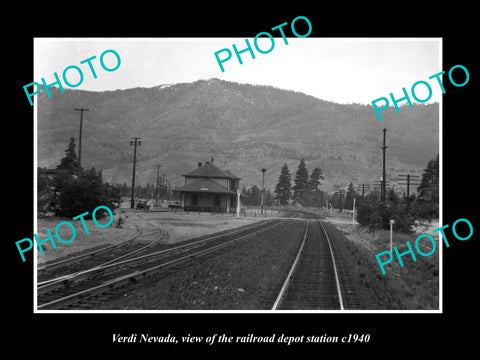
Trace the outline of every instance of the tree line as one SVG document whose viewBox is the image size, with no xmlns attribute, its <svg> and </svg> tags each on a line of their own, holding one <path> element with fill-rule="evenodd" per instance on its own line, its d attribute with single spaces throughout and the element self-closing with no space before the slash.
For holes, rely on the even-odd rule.
<svg viewBox="0 0 480 360">
<path fill-rule="evenodd" d="M 430 160 L 423 171 L 421 181 L 416 193 L 408 196 L 406 194 L 398 195 L 392 187 L 386 193 L 385 202 L 381 201 L 380 193 L 374 191 L 363 195 L 355 190 L 354 184 L 350 183 L 346 192 L 341 194 L 337 193 L 330 195 L 320 190 L 321 180 L 325 180 L 321 168 L 315 167 L 309 175 L 304 159 L 300 160 L 293 183 L 287 164 L 283 165 L 278 181 L 275 187 L 275 199 L 279 205 L 298 204 L 302 206 L 323 207 L 326 200 L 335 208 L 352 210 L 355 201 L 356 218 L 360 225 L 366 227 L 370 230 L 389 229 L 390 220 L 395 220 L 395 227 L 398 232 L 411 233 L 416 220 L 423 219 L 430 221 L 439 216 L 439 155 L 434 159 Z"/>
<path fill-rule="evenodd" d="M 158 189 L 155 184 L 149 183 L 145 185 L 136 185 L 134 190 L 135 198 L 146 199 L 168 200 L 173 198 L 173 194 L 170 188 L 164 185 L 159 184 Z M 121 196 L 124 197 L 131 197 L 131 186 L 127 186 L 124 182 L 122 185 L 116 185 L 120 188 Z"/>
<path fill-rule="evenodd" d="M 303 158 L 299 162 L 293 181 L 287 164 L 283 165 L 273 194 L 268 188 L 263 194 L 263 202 L 265 206 L 278 205 L 299 205 L 309 207 L 322 207 L 327 199 L 335 208 L 352 209 L 354 199 L 356 204 L 357 220 L 361 226 L 366 226 L 369 230 L 388 229 L 391 220 L 395 220 L 396 230 L 407 233 L 411 232 L 416 219 L 425 219 L 430 220 L 439 216 L 439 156 L 430 160 L 423 172 L 420 184 L 417 189 L 417 194 L 399 196 L 392 188 L 387 192 L 385 202 L 381 202 L 379 192 L 371 192 L 364 196 L 356 192 L 351 182 L 344 197 L 337 194 L 330 195 L 320 189 L 321 181 L 325 179 L 320 168 L 316 167 L 309 174 Z M 39 168 L 37 180 L 38 189 L 37 204 L 39 214 L 54 212 L 57 216 L 73 217 L 102 205 L 109 206 L 112 210 L 121 203 L 122 196 L 130 196 L 130 188 L 125 185 L 114 185 L 102 182 L 102 174 L 93 168 L 85 170 L 80 166 L 75 149 L 75 139 L 72 137 L 63 157 L 53 173 Z M 262 191 L 254 184 L 247 190 L 245 185 L 241 191 L 243 205 L 261 205 Z M 144 186 L 137 185 L 135 191 L 136 197 L 153 199 L 156 195 L 156 186 L 148 184 Z M 164 192 L 158 194 L 158 198 L 171 195 L 166 193 L 166 189 L 159 189 Z"/>
<path fill-rule="evenodd" d="M 275 194 L 275 199 L 278 201 L 279 205 L 298 204 L 302 206 L 313 206 L 318 207 L 322 206 L 324 202 L 327 198 L 327 194 L 320 190 L 321 180 L 325 180 L 322 171 L 319 167 L 314 168 L 309 175 L 304 159 L 302 158 L 299 163 L 298 167 L 296 171 L 293 186 L 290 172 L 287 164 L 285 163 L 281 169 L 280 175 L 274 190 Z"/>
<path fill-rule="evenodd" d="M 387 190 L 385 202 L 381 202 L 379 194 L 376 192 L 369 193 L 363 200 L 358 203 L 357 210 L 357 220 L 361 226 L 367 227 L 371 231 L 382 229 L 389 229 L 391 220 L 395 220 L 395 230 L 401 232 L 408 233 L 412 232 L 412 228 L 416 220 L 421 219 L 431 220 L 439 217 L 439 156 L 437 155 L 435 159 L 430 160 L 423 172 L 421 182 L 417 189 L 417 193 L 409 196 L 405 194 L 401 196 L 397 195 L 393 189 Z"/>
<path fill-rule="evenodd" d="M 52 212 L 59 216 L 73 217 L 88 211 L 89 213 L 86 218 L 91 217 L 91 211 L 101 205 L 107 206 L 113 210 L 121 202 L 122 190 L 120 186 L 103 183 L 101 172 L 97 172 L 93 167 L 88 170 L 84 170 L 80 165 L 75 149 L 75 139 L 71 137 L 64 156 L 53 172 L 46 171 L 46 169 L 39 168 L 37 179 L 37 208 L 40 215 Z"/>
<path fill-rule="evenodd" d="M 252 185 L 248 190 L 244 185 L 241 191 L 241 204 L 244 205 L 259 206 L 261 203 L 262 194 L 262 190 L 256 185 Z M 265 189 L 263 196 L 263 204 L 266 206 L 271 206 L 275 205 L 275 197 L 269 189 Z"/>
<path fill-rule="evenodd" d="M 76 151 L 75 139 L 71 137 L 64 156 L 53 172 L 38 168 L 37 205 L 38 211 L 40 215 L 52 212 L 56 215 L 70 217 L 89 211 L 100 205 L 108 206 L 113 210 L 121 204 L 123 198 L 131 195 L 131 188 L 125 182 L 124 185 L 103 183 L 101 172 L 94 169 L 85 170 L 80 166 Z M 172 199 L 171 189 L 161 185 L 157 189 L 156 185 L 148 183 L 144 186 L 140 185 L 135 186 L 135 197 L 145 199 Z"/>
</svg>

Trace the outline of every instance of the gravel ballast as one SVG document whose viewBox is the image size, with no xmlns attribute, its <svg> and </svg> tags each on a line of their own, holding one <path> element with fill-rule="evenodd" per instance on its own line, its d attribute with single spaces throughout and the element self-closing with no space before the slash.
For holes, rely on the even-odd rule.
<svg viewBox="0 0 480 360">
<path fill-rule="evenodd" d="M 128 287 L 122 296 L 97 305 L 96 309 L 120 310 L 125 309 L 158 310 L 261 310 L 270 309 L 295 257 L 304 233 L 305 221 L 299 220 L 288 220 L 290 221 L 252 239 L 246 240 L 229 247 L 172 267 L 155 275 L 150 279 Z"/>
</svg>

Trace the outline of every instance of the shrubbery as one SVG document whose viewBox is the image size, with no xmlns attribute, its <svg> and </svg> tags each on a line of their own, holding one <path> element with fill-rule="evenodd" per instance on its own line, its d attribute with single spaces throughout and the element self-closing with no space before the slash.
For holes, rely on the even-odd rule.
<svg viewBox="0 0 480 360">
<path fill-rule="evenodd" d="M 85 217 L 90 219 L 92 210 L 101 205 L 114 209 L 114 203 L 120 204 L 121 198 L 121 187 L 102 183 L 101 173 L 92 168 L 85 172 L 78 164 L 78 160 L 75 150 L 74 138 L 71 138 L 65 157 L 61 159 L 60 163 L 55 170 L 48 173 L 41 171 L 38 172 L 38 213 L 54 212 L 57 215 L 71 218 L 88 211 L 90 213 Z"/>
<path fill-rule="evenodd" d="M 390 225 L 390 220 L 395 220 L 395 228 L 397 232 L 409 233 L 413 231 L 412 227 L 417 219 L 425 219 L 430 220 L 439 216 L 439 189 L 438 185 L 439 173 L 438 169 L 439 159 L 437 155 L 436 159 L 430 161 L 424 171 L 421 183 L 417 190 L 419 196 L 411 195 L 413 196 L 399 198 L 393 190 L 388 191 L 385 202 L 381 202 L 377 193 L 372 193 L 366 196 L 363 201 L 359 201 L 357 208 L 357 220 L 361 225 L 366 227 L 371 231 L 382 229 L 389 229 Z"/>
<path fill-rule="evenodd" d="M 59 192 L 58 200 L 56 204 L 55 211 L 56 215 L 68 217 L 73 217 L 88 211 L 90 213 L 85 217 L 90 219 L 92 210 L 101 205 L 114 209 L 114 202 L 120 203 L 119 189 L 103 183 L 101 178 L 101 174 L 96 172 L 94 168 L 90 169 L 77 178 L 72 178 L 65 179 Z"/>
<path fill-rule="evenodd" d="M 364 201 L 359 202 L 357 209 L 357 220 L 361 225 L 366 227 L 371 231 L 390 228 L 390 220 L 395 220 L 395 229 L 400 232 L 406 233 L 410 233 L 414 224 L 415 216 L 412 212 L 411 202 L 406 199 L 399 199 L 392 191 L 393 195 L 389 193 L 386 203 L 380 202 L 377 194 L 373 193 L 366 196 Z"/>
</svg>

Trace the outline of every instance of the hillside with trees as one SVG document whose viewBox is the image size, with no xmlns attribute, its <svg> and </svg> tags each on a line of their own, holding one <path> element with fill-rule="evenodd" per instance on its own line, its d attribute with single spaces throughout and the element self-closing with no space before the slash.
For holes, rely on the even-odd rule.
<svg viewBox="0 0 480 360">
<path fill-rule="evenodd" d="M 393 108 L 382 112 L 383 121 L 379 123 L 371 106 L 356 104 L 336 104 L 297 92 L 266 86 L 258 86 L 211 79 L 187 83 L 144 88 L 99 92 L 66 89 L 63 93 L 51 87 L 52 98 L 48 98 L 43 91 L 38 96 L 38 166 L 52 168 L 59 163 L 70 137 L 78 137 L 79 115 L 74 109 L 80 107 L 89 108 L 83 119 L 82 164 L 101 171 L 103 180 L 115 184 L 129 183 L 131 179 L 131 163 L 134 151 L 129 145 L 130 138 L 136 136 L 142 138 L 142 146 L 138 148 L 136 182 L 144 186 L 156 183 L 156 164 L 162 164 L 162 171 L 171 182 L 177 185 L 182 184 L 182 175 L 194 168 L 198 161 L 214 158 L 217 165 L 239 176 L 248 189 L 254 184 L 260 187 L 262 176 L 261 169 L 266 167 L 265 188 L 273 190 L 284 163 L 293 169 L 302 158 L 313 168 L 323 169 L 324 189 L 332 191 L 335 185 L 346 186 L 351 182 L 377 180 L 381 172 L 381 153 L 382 129 L 388 128 L 388 165 L 391 173 L 403 170 L 418 171 L 438 152 L 439 116 L 439 104 L 416 105 L 412 108 L 402 106 L 400 115 Z"/>
<path fill-rule="evenodd" d="M 313 169 L 310 175 L 304 159 L 302 158 L 299 163 L 296 172 L 293 186 L 292 187 L 290 172 L 286 163 L 283 166 L 275 188 L 275 199 L 278 205 L 286 205 L 291 204 L 306 207 L 320 207 L 324 206 L 324 200 L 328 199 L 328 194 L 324 192 L 320 188 L 322 184 L 320 180 L 324 180 L 321 169 L 317 167 Z"/>
</svg>

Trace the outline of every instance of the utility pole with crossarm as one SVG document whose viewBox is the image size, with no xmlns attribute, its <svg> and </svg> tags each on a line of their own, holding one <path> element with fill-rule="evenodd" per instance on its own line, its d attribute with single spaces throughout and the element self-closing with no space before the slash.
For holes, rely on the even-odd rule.
<svg viewBox="0 0 480 360">
<path fill-rule="evenodd" d="M 75 111 L 80 111 L 80 121 L 79 138 L 78 157 L 78 176 L 80 176 L 81 162 L 81 155 L 82 137 L 82 130 L 83 116 L 83 112 L 85 111 L 89 111 L 89 109 L 79 108 L 81 109 L 75 109 Z"/>
<path fill-rule="evenodd" d="M 381 201 L 385 203 L 386 197 L 386 147 L 387 149 L 386 142 L 386 133 L 387 129 L 385 127 L 383 130 L 383 148 L 382 146 L 383 152 L 383 173 L 382 180 L 383 180 L 382 184 L 381 195 Z"/>
<path fill-rule="evenodd" d="M 132 181 L 131 196 L 131 209 L 134 209 L 135 207 L 134 195 L 135 177 L 136 157 L 136 153 L 137 145 L 140 146 L 141 144 L 140 138 L 135 137 L 130 139 L 130 146 L 134 146 L 134 150 L 133 169 Z"/>
</svg>

